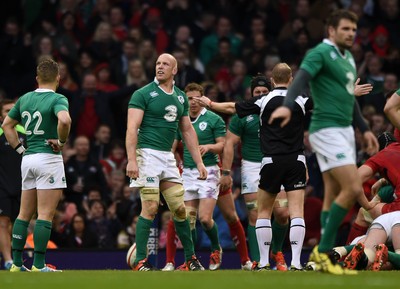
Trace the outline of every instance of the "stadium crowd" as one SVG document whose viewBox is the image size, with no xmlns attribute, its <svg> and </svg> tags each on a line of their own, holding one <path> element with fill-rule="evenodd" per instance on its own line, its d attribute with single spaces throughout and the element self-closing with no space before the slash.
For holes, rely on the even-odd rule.
<svg viewBox="0 0 400 289">
<path fill-rule="evenodd" d="M 41 57 L 50 56 L 59 63 L 61 79 L 58 91 L 69 99 L 72 126 L 70 137 L 63 150 L 67 185 L 54 219 L 51 241 L 59 248 L 128 248 L 135 240 L 136 225 L 141 208 L 138 190 L 131 188 L 125 172 L 127 161 L 125 142 L 128 102 L 133 92 L 150 82 L 155 76 L 154 64 L 159 54 L 168 52 L 178 60 L 178 72 L 174 79 L 177 86 L 182 90 L 191 82 L 201 83 L 208 98 L 219 102 L 236 101 L 249 98 L 251 77 L 262 72 L 269 80 L 273 67 L 280 62 L 289 63 L 294 75 L 305 53 L 324 38 L 324 21 L 333 10 L 345 8 L 355 12 L 359 18 L 357 37 L 352 49 L 361 83 L 371 83 L 374 89 L 370 94 L 357 98 L 364 116 L 376 136 L 394 129 L 384 114 L 385 99 L 399 87 L 400 67 L 400 5 L 398 0 L 295 0 L 214 1 L 174 0 L 161 1 L 151 0 L 96 0 L 20 1 L 2 1 L 0 10 L 2 29 L 0 37 L 0 102 L 18 98 L 26 92 L 36 88 L 35 68 Z M 306 190 L 304 217 L 307 229 L 304 246 L 312 247 L 319 242 L 321 228 L 319 217 L 322 207 L 323 183 L 315 155 L 311 150 L 306 129 L 304 141 L 309 180 Z M 247 224 L 246 210 L 240 190 L 240 148 L 236 148 L 232 169 L 234 182 L 233 193 L 241 222 Z M 355 206 L 349 213 L 340 227 L 337 244 L 345 244 L 359 208 Z M 217 208 L 215 220 L 220 228 L 220 243 L 223 248 L 234 248 L 224 221 Z M 360 166 L 367 160 L 360 132 L 356 130 L 357 162 Z M 169 216 L 166 212 L 160 220 L 160 247 L 164 246 Z M 367 193 L 376 179 L 363 184 Z M 168 211 L 167 206 L 160 206 L 160 212 Z M 198 246 L 207 247 L 202 241 L 200 236 Z M 230 116 L 223 115 L 225 122 L 229 122 Z"/>
</svg>

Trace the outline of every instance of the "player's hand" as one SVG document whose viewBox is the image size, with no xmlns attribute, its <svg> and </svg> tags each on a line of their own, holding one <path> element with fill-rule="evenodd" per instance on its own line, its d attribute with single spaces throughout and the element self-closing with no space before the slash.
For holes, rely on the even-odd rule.
<svg viewBox="0 0 400 289">
<path fill-rule="evenodd" d="M 371 194 L 372 196 L 376 196 L 380 188 L 385 184 L 386 184 L 386 180 L 383 178 L 380 179 L 374 183 L 371 187 Z"/>
<path fill-rule="evenodd" d="M 199 148 L 201 156 L 205 156 L 203 155 L 205 154 L 209 151 L 209 147 L 206 145 L 199 145 Z"/>
<path fill-rule="evenodd" d="M 219 183 L 221 187 L 221 191 L 225 191 L 232 187 L 232 177 L 230 176 L 226 176 L 222 175 L 220 178 Z"/>
<path fill-rule="evenodd" d="M 369 83 L 364 84 L 360 85 L 359 86 L 360 78 L 357 78 L 356 83 L 355 81 L 354 95 L 358 97 L 359 96 L 365 95 L 371 92 L 373 88 L 373 86 Z"/>
<path fill-rule="evenodd" d="M 197 104 L 198 103 L 200 106 L 205 107 L 209 107 L 211 103 L 211 101 L 208 97 L 204 96 L 200 96 L 202 97 L 195 97 L 193 98 Z"/>
<path fill-rule="evenodd" d="M 291 117 L 291 111 L 288 107 L 282 106 L 274 110 L 269 119 L 268 124 L 272 124 L 276 119 L 282 119 L 281 124 L 280 126 L 283 127 L 290 121 Z"/>
<path fill-rule="evenodd" d="M 131 178 L 135 180 L 139 177 L 139 171 L 138 166 L 136 161 L 128 161 L 126 169 L 126 175 Z"/>
<path fill-rule="evenodd" d="M 61 147 L 59 144 L 58 139 L 49 139 L 48 138 L 47 143 L 52 149 L 54 153 L 55 152 L 57 153 L 61 151 L 62 151 L 63 145 Z"/>
<path fill-rule="evenodd" d="M 197 168 L 199 172 L 199 176 L 198 179 L 201 180 L 206 180 L 207 178 L 208 173 L 207 170 L 202 162 L 198 164 L 197 163 Z"/>
<path fill-rule="evenodd" d="M 366 131 L 363 135 L 366 146 L 365 147 L 365 152 L 366 150 L 367 154 L 372 155 L 376 154 L 379 150 L 379 144 L 376 137 L 375 136 L 371 131 Z"/>
</svg>

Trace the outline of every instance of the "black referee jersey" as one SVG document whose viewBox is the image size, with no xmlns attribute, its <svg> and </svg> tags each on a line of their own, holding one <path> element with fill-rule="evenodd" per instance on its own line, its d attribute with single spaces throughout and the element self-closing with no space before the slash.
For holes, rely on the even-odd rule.
<svg viewBox="0 0 400 289">
<path fill-rule="evenodd" d="M 252 98 L 252 99 L 236 103 L 235 106 L 237 114 L 241 118 L 252 114 L 256 114 L 260 115 L 260 137 L 261 149 L 264 156 L 282 155 L 296 153 L 302 153 L 304 148 L 303 141 L 305 116 L 306 112 L 312 109 L 312 102 L 310 98 L 303 96 L 298 96 L 296 99 L 296 104 L 293 109 L 291 119 L 287 125 L 283 127 L 280 126 L 281 120 L 275 120 L 270 126 L 268 123 L 270 116 L 275 109 L 282 105 L 287 93 L 287 88 L 281 87 L 277 87 L 270 92 L 269 94 Z"/>
<path fill-rule="evenodd" d="M 18 196 L 21 194 L 21 164 L 22 156 L 17 153 L 9 144 L 6 138 L 2 129 L 0 127 L 0 197 L 9 196 L 7 197 Z M 17 125 L 17 130 L 20 142 L 24 143 L 25 135 L 22 126 Z"/>
</svg>

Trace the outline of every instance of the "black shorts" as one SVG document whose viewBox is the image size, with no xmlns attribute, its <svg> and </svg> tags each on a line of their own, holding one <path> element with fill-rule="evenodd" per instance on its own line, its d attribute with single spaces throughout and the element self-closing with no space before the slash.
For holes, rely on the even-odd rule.
<svg viewBox="0 0 400 289">
<path fill-rule="evenodd" d="M 273 194 L 278 194 L 281 190 L 281 185 L 283 185 L 286 192 L 295 190 L 304 189 L 306 186 L 306 168 L 304 155 L 300 154 L 292 154 L 288 155 L 267 157 L 263 158 L 261 166 L 259 188 Z"/>
<path fill-rule="evenodd" d="M 20 206 L 20 196 L 11 196 L 13 197 L 8 196 L 0 195 L 0 216 L 6 216 L 10 218 L 12 222 L 13 221 L 17 218 L 19 212 Z"/>
</svg>

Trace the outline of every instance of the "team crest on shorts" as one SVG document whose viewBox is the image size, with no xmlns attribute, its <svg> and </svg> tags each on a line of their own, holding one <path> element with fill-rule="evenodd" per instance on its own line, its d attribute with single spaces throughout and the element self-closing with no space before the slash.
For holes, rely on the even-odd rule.
<svg viewBox="0 0 400 289">
<path fill-rule="evenodd" d="M 202 132 L 203 131 L 207 128 L 207 123 L 205 122 L 200 122 L 199 124 L 199 128 Z"/>
</svg>

